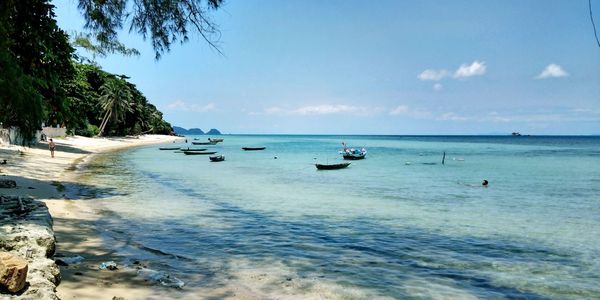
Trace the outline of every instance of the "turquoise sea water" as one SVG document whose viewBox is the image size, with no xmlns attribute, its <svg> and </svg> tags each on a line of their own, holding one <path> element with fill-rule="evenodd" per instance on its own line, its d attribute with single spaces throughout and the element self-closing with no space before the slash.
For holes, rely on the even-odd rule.
<svg viewBox="0 0 600 300">
<path fill-rule="evenodd" d="M 226 156 L 226 162 L 213 163 L 205 156 L 188 156 L 152 146 L 99 156 L 83 172 L 82 178 L 99 189 L 87 192 L 105 216 L 97 223 L 107 241 L 127 261 L 138 260 L 149 261 L 151 268 L 175 276 L 186 283 L 181 293 L 196 289 L 225 292 L 231 291 L 254 298 L 336 299 L 413 298 L 474 298 L 579 299 L 600 298 L 600 137 L 456 137 L 346 136 L 227 136 L 224 142 L 212 148 Z M 348 169 L 317 172 L 314 162 L 340 162 L 341 141 L 368 150 L 367 159 L 353 162 Z M 266 151 L 243 152 L 241 146 L 266 146 Z M 480 187 L 483 178 L 491 182 L 488 188 Z M 445 166 L 441 164 L 442 153 L 446 152 Z"/>
</svg>

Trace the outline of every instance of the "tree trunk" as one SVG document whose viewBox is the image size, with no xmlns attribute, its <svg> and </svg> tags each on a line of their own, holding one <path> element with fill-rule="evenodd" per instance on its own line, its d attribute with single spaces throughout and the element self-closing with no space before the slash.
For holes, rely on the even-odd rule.
<svg viewBox="0 0 600 300">
<path fill-rule="evenodd" d="M 105 115 L 105 116 L 101 125 L 99 134 L 97 135 L 101 137 L 107 124 L 110 119 L 110 118 L 112 114 L 112 110 L 109 110 Z"/>
</svg>

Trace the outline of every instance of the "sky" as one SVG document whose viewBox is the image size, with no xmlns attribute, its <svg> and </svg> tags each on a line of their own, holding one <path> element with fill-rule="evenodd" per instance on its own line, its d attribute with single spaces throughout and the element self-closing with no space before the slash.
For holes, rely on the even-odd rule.
<svg viewBox="0 0 600 300">
<path fill-rule="evenodd" d="M 586 0 L 429 1 L 289 0 L 226 0 L 223 7 L 211 14 L 221 31 L 219 45 L 222 56 L 194 33 L 188 43 L 175 45 L 157 61 L 150 42 L 125 31 L 119 35 L 121 42 L 140 51 L 140 57 L 109 56 L 95 59 L 106 71 L 130 76 L 132 81 L 164 114 L 164 118 L 174 126 L 218 129 L 225 133 L 310 134 L 506 134 L 516 131 L 525 134 L 600 134 L 600 48 L 596 43 Z M 83 31 L 83 20 L 77 8 L 77 0 L 54 0 L 59 26 L 68 32 Z M 596 24 L 600 26 L 600 0 L 592 0 Z"/>
</svg>

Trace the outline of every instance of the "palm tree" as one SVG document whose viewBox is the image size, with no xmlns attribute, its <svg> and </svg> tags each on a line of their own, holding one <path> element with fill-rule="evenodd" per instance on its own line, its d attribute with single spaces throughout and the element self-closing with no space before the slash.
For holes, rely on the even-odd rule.
<svg viewBox="0 0 600 300">
<path fill-rule="evenodd" d="M 119 122 L 123 120 L 126 112 L 131 112 L 132 110 L 131 104 L 132 96 L 129 89 L 121 80 L 115 79 L 109 79 L 100 88 L 101 95 L 99 99 L 101 107 L 105 113 L 100 127 L 98 136 L 102 135 L 109 121 L 113 120 Z"/>
</svg>

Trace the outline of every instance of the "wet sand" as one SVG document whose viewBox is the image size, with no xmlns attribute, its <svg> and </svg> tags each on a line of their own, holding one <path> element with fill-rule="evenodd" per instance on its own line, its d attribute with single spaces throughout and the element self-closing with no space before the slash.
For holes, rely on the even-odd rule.
<svg viewBox="0 0 600 300">
<path fill-rule="evenodd" d="M 63 299 L 110 299 L 122 297 L 126 299 L 152 299 L 177 298 L 177 291 L 169 291 L 168 297 L 165 289 L 159 289 L 155 283 L 136 276 L 136 267 L 143 267 L 143 262 L 125 269 L 122 265 L 118 270 L 100 270 L 99 266 L 102 262 L 111 261 L 120 262 L 119 257 L 103 245 L 100 229 L 95 227 L 95 220 L 102 216 L 95 211 L 92 202 L 72 199 L 66 193 L 66 187 L 78 185 L 75 171 L 92 158 L 94 154 L 151 144 L 169 143 L 181 138 L 159 135 L 148 135 L 137 138 L 97 138 L 71 137 L 63 139 L 55 139 L 57 146 L 54 159 L 52 158 L 46 144 L 40 144 L 31 148 L 11 145 L 0 145 L 0 160 L 7 159 L 7 165 L 0 165 L 0 179 L 11 179 L 17 182 L 17 189 L 0 189 L 0 195 L 13 196 L 28 196 L 45 202 L 54 221 L 53 227 L 57 242 L 55 258 L 80 256 L 84 258 L 80 263 L 60 266 L 62 280 L 57 289 L 57 296 Z"/>
</svg>

